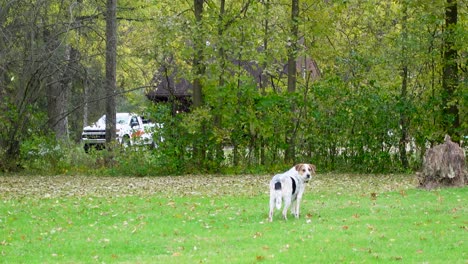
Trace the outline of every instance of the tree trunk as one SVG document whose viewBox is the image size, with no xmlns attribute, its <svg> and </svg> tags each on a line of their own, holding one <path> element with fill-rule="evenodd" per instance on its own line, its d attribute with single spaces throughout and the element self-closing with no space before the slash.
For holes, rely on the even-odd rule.
<svg viewBox="0 0 468 264">
<path fill-rule="evenodd" d="M 68 122 L 68 110 L 69 100 L 73 75 L 72 72 L 72 64 L 76 58 L 76 51 L 72 49 L 69 45 L 66 46 L 63 52 L 61 52 L 59 41 L 49 30 L 44 30 L 43 35 L 47 44 L 47 50 L 52 54 L 60 52 L 60 55 L 56 56 L 51 56 L 49 60 L 57 59 L 56 64 L 63 62 L 66 62 L 63 67 L 50 67 L 50 75 L 46 88 L 48 122 L 48 126 L 51 131 L 54 132 L 56 139 L 60 141 L 65 141 L 69 139 Z"/>
<path fill-rule="evenodd" d="M 204 0 L 194 0 L 194 12 L 196 24 L 194 36 L 194 41 L 195 51 L 193 59 L 193 68 L 194 72 L 193 87 L 192 85 L 193 90 L 192 99 L 194 108 L 200 108 L 203 104 L 203 98 L 202 83 L 201 79 L 204 75 L 205 69 L 203 62 L 203 54 L 205 42 L 203 36 L 202 21 L 202 17 Z M 196 163 L 198 163 L 200 167 L 205 159 L 206 147 L 204 143 L 206 136 L 206 130 L 205 126 L 208 124 L 201 124 L 201 134 L 194 140 L 193 155 Z"/>
<path fill-rule="evenodd" d="M 218 89 L 224 89 L 225 81 L 224 77 L 226 65 L 226 56 L 224 46 L 224 40 L 223 42 L 225 26 L 223 18 L 225 14 L 225 0 L 220 0 L 220 7 L 218 21 L 218 37 L 220 41 L 219 53 L 218 54 L 220 62 L 220 71 L 218 83 Z M 220 143 L 216 143 L 215 160 L 220 163 L 224 158 L 223 144 L 221 140 Z M 222 130 L 222 116 L 221 111 L 217 111 L 214 115 L 214 125 L 218 130 Z M 222 107 L 224 99 L 220 97 L 218 103 L 220 108 Z"/>
<path fill-rule="evenodd" d="M 263 0 L 262 3 L 264 6 L 265 18 L 263 28 L 264 31 L 263 36 L 263 52 L 265 53 L 265 57 L 268 57 L 268 48 L 270 35 L 269 31 L 270 5 L 270 0 Z M 262 64 L 262 68 L 263 70 L 260 77 L 261 79 L 259 83 L 262 95 L 266 95 L 266 88 L 268 85 L 268 74 L 266 73 L 266 69 L 268 65 L 268 61 L 264 60 Z"/>
<path fill-rule="evenodd" d="M 407 156 L 406 146 L 408 141 L 408 134 L 409 120 L 407 108 L 408 108 L 407 90 L 408 68 L 405 64 L 402 69 L 402 77 L 403 77 L 401 90 L 400 101 L 401 105 L 400 114 L 400 119 L 399 121 L 401 129 L 401 133 L 399 143 L 399 151 L 401 164 L 404 169 L 409 169 L 409 164 Z"/>
<path fill-rule="evenodd" d="M 205 45 L 202 35 L 202 17 L 204 0 L 194 0 L 194 10 L 196 25 L 196 30 L 194 38 L 195 51 L 193 61 L 194 76 L 193 85 L 193 106 L 196 108 L 202 106 L 203 102 L 202 89 L 201 79 L 205 71 L 203 63 L 203 45 Z"/>
<path fill-rule="evenodd" d="M 90 99 L 89 92 L 89 85 L 88 74 L 86 73 L 83 83 L 83 126 L 84 127 L 89 125 L 89 97 Z"/>
<path fill-rule="evenodd" d="M 296 91 L 297 71 L 296 63 L 298 50 L 297 44 L 298 36 L 298 30 L 299 8 L 299 0 L 292 0 L 291 17 L 291 31 L 290 38 L 288 41 L 288 77 L 287 88 L 289 93 L 293 93 Z M 285 162 L 295 162 L 295 128 L 296 120 L 292 119 L 289 125 L 288 131 L 286 135 L 286 140 L 287 148 L 285 154 Z M 293 103 L 291 111 L 294 113 L 296 110 Z"/>
<path fill-rule="evenodd" d="M 69 88 L 66 86 L 62 86 L 60 81 L 56 80 L 57 76 L 51 78 L 51 82 L 47 86 L 47 104 L 48 122 L 48 126 L 54 133 L 57 140 L 63 140 L 67 138 L 68 134 L 68 125 L 67 118 L 62 116 L 67 104 L 66 105 L 66 100 L 68 92 L 67 89 Z"/>
<path fill-rule="evenodd" d="M 399 147 L 400 159 L 402 166 L 405 170 L 408 169 L 409 165 L 407 156 L 406 147 L 408 139 L 408 131 L 409 123 L 408 110 L 407 112 L 408 106 L 407 90 L 408 82 L 408 65 L 407 42 L 407 3 L 403 1 L 403 8 L 402 31 L 402 47 L 401 56 L 402 66 L 401 73 L 402 81 L 400 99 L 400 119 L 401 135 L 399 143 Z"/>
<path fill-rule="evenodd" d="M 453 137 L 455 142 L 460 142 L 460 134 L 459 127 L 460 129 L 459 109 L 458 111 L 459 100 L 457 96 L 458 78 L 457 50 L 455 44 L 455 38 L 456 34 L 455 29 L 457 22 L 458 9 L 457 8 L 457 0 L 447 0 L 447 4 L 445 12 L 445 34 L 444 43 L 443 66 L 442 85 L 443 89 L 442 94 L 442 98 L 443 104 L 442 109 L 443 118 L 442 122 L 444 130 Z"/>
<path fill-rule="evenodd" d="M 269 22 L 270 4 L 270 0 L 266 0 L 262 1 L 264 6 L 265 10 L 265 14 L 266 20 L 265 18 L 264 23 L 263 46 L 265 55 L 268 57 L 269 40 Z M 261 94 L 266 96 L 266 88 L 268 85 L 268 76 L 266 73 L 266 69 L 268 65 L 267 59 L 265 60 L 262 65 L 263 70 L 261 76 L 260 84 Z M 266 158 L 265 141 L 264 137 L 260 134 L 260 164 L 265 166 Z"/>
<path fill-rule="evenodd" d="M 431 189 L 443 186 L 452 186 L 461 187 L 468 184 L 468 176 L 465 163 L 465 155 L 463 149 L 458 144 L 451 141 L 450 137 L 446 135 L 444 144 L 438 145 L 427 150 L 424 157 L 423 168 L 422 172 L 418 174 L 420 187 Z"/>
<path fill-rule="evenodd" d="M 111 145 L 110 143 L 114 141 L 116 137 L 116 105 L 115 101 L 116 81 L 116 63 L 117 35 L 117 25 L 116 16 L 117 0 L 107 0 L 106 25 L 106 142 L 110 151 L 111 151 Z"/>
</svg>

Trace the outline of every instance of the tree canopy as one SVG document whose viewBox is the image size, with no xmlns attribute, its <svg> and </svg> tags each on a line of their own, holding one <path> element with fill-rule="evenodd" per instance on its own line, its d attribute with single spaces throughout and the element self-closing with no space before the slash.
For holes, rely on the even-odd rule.
<svg viewBox="0 0 468 264">
<path fill-rule="evenodd" d="M 235 1 L 225 0 L 117 1 L 116 60 L 106 60 L 106 1 L 80 0 L 14 0 L 0 3 L 0 138 L 0 167 L 4 172 L 24 168 L 33 150 L 42 144 L 79 144 L 82 128 L 104 114 L 109 96 L 116 100 L 116 111 L 132 111 L 144 113 L 165 124 L 159 133 L 164 140 L 152 154 L 158 166 L 167 168 L 168 172 L 193 169 L 215 171 L 221 167 L 243 168 L 304 161 L 316 163 L 323 170 L 345 170 L 371 172 L 417 169 L 421 164 L 425 149 L 449 134 L 455 142 L 462 142 L 467 133 L 468 65 L 468 7 L 456 0 L 410 1 L 249 0 Z M 170 97 L 165 103 L 152 103 L 146 95 L 161 86 L 174 90 L 179 83 L 184 83 L 191 99 L 188 113 L 176 111 L 177 98 Z M 114 64 L 116 89 L 113 94 L 107 91 L 106 62 Z"/>
</svg>

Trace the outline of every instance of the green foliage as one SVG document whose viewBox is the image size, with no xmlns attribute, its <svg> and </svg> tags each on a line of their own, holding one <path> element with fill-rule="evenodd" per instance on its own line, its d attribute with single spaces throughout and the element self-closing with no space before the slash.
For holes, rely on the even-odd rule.
<svg viewBox="0 0 468 264">
<path fill-rule="evenodd" d="M 109 154 L 97 151 L 85 156 L 77 144 L 83 124 L 94 120 L 104 112 L 104 49 L 105 25 L 103 13 L 104 4 L 96 1 L 42 1 L 38 3 L 22 0 L 13 4 L 6 2 L 1 4 L 0 73 L 0 171 L 10 171 L 22 168 L 32 172 L 105 174 L 110 175 L 159 175 L 201 172 L 249 172 L 272 171 L 292 164 L 283 164 L 289 136 L 293 138 L 297 162 L 314 162 L 323 171 L 386 172 L 402 171 L 398 149 L 401 140 L 405 141 L 411 168 L 417 170 L 427 145 L 439 142 L 447 131 L 444 110 L 447 106 L 458 105 L 461 123 L 456 132 L 462 134 L 467 130 L 467 42 L 468 14 L 466 5 L 458 1 L 458 20 L 449 38 L 445 24 L 445 0 L 428 1 L 305 1 L 300 5 L 297 91 L 287 94 L 286 64 L 289 41 L 290 1 L 227 1 L 223 11 L 219 1 L 205 2 L 202 23 L 196 24 L 191 1 L 120 1 L 118 10 L 119 24 L 117 76 L 119 111 L 135 111 L 150 114 L 154 121 L 164 124 L 155 139 L 163 139 L 155 150 L 133 149 Z M 168 83 L 181 80 L 191 83 L 195 77 L 199 77 L 203 86 L 204 106 L 187 113 L 172 114 L 171 105 L 148 106 L 145 94 L 164 76 L 157 76 L 163 68 L 175 79 Z M 63 104 L 69 120 L 70 142 L 55 143 L 50 133 L 53 129 L 47 120 L 55 115 L 47 106 L 58 95 L 46 93 L 50 85 L 64 82 L 66 65 L 71 63 L 65 51 L 71 48 L 77 52 L 70 84 L 71 99 Z M 444 45 L 450 39 L 458 52 L 458 86 L 453 97 L 444 104 L 442 81 Z M 195 33 L 203 35 L 203 56 L 204 76 L 194 76 L 193 66 Z M 402 96 L 402 68 L 407 68 L 407 92 Z M 402 139 L 401 115 L 407 119 L 408 138 Z"/>
<path fill-rule="evenodd" d="M 50 174 L 58 175 L 67 174 L 75 174 L 88 173 L 92 172 L 94 164 L 93 156 L 90 156 L 85 153 L 82 146 L 63 142 L 57 142 L 53 136 L 34 136 L 26 140 L 21 145 L 21 163 L 24 169 L 27 173 L 39 175 Z"/>
<path fill-rule="evenodd" d="M 186 126 L 183 124 L 184 114 L 173 116 L 171 114 L 171 109 L 170 105 L 160 104 L 155 106 L 151 109 L 150 114 L 151 118 L 157 122 L 163 124 L 163 127 L 156 130 L 152 138 L 156 141 L 156 148 L 152 150 L 153 160 L 153 165 L 155 168 L 155 172 L 160 175 L 166 175 L 173 174 L 177 175 L 187 172 L 185 168 L 190 160 L 190 153 L 189 149 L 191 140 L 194 136 L 195 131 L 192 133 L 186 130 Z"/>
</svg>

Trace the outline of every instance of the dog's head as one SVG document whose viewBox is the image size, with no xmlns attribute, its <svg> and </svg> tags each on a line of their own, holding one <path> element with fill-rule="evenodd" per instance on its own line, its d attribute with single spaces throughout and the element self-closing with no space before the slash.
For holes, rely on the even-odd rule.
<svg viewBox="0 0 468 264">
<path fill-rule="evenodd" d="M 312 177 L 313 174 L 315 174 L 316 167 L 312 164 L 308 164 L 302 163 L 301 164 L 297 164 L 295 167 L 296 170 L 304 182 L 308 182 Z"/>
</svg>

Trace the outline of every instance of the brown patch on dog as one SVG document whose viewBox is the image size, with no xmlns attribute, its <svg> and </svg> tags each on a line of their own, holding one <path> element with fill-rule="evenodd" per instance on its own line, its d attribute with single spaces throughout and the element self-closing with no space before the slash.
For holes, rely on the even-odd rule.
<svg viewBox="0 0 468 264">
<path fill-rule="evenodd" d="M 303 168 L 304 164 L 300 163 L 302 164 L 297 164 L 295 167 L 296 171 L 299 171 Z"/>
<path fill-rule="evenodd" d="M 312 164 L 308 164 L 310 167 L 310 169 L 314 175 L 316 172 L 316 166 Z"/>
</svg>

